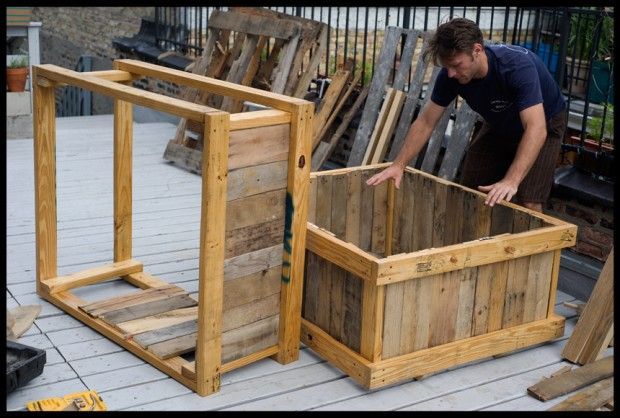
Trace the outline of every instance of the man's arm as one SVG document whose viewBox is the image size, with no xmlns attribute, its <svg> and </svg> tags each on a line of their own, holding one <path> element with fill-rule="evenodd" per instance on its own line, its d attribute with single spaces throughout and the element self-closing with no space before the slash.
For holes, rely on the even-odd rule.
<svg viewBox="0 0 620 418">
<path fill-rule="evenodd" d="M 366 185 L 378 185 L 390 178 L 395 179 L 395 187 L 399 188 L 404 169 L 409 161 L 420 152 L 424 145 L 430 137 L 432 132 L 441 116 L 445 108 L 429 100 L 419 117 L 412 123 L 407 134 L 403 145 L 397 156 L 392 164 L 384 170 L 368 179 Z"/>
<path fill-rule="evenodd" d="M 517 193 L 518 187 L 527 174 L 537 158 L 547 136 L 545 118 L 543 104 L 542 103 L 526 108 L 520 112 L 520 116 L 524 131 L 514 159 L 502 180 L 491 185 L 477 187 L 480 191 L 487 192 L 485 203 L 491 206 L 504 199 L 508 202 Z"/>
</svg>

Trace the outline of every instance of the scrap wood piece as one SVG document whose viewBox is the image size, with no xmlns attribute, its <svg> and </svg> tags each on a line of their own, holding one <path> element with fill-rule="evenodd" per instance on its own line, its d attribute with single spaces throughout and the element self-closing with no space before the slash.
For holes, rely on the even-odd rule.
<svg viewBox="0 0 620 418">
<path fill-rule="evenodd" d="M 546 401 L 582 388 L 596 382 L 614 375 L 614 369 L 613 356 L 609 356 L 604 358 L 577 368 L 571 371 L 567 372 L 548 378 L 543 379 L 538 383 L 527 388 L 527 391 L 530 396 L 542 401 Z"/>
<path fill-rule="evenodd" d="M 313 134 L 312 149 L 314 150 L 318 144 L 321 138 L 320 134 L 327 121 L 332 114 L 335 106 L 350 75 L 350 71 L 344 70 L 338 70 L 333 76 L 324 96 L 318 106 L 313 119 Z"/>
<path fill-rule="evenodd" d="M 402 90 L 396 90 L 385 122 L 380 134 L 374 151 L 370 160 L 370 164 L 382 163 L 385 156 L 389 142 L 394 132 L 397 118 L 402 108 L 405 94 Z"/>
<path fill-rule="evenodd" d="M 609 378 L 602 380 L 591 385 L 549 409 L 549 411 L 592 411 L 597 409 L 609 402 L 609 399 L 613 398 L 614 392 L 613 382 L 614 378 L 610 376 Z"/>
<path fill-rule="evenodd" d="M 571 365 L 566 365 L 564 366 L 555 372 L 551 374 L 548 378 L 556 377 L 557 376 L 561 375 L 570 371 L 574 367 Z"/>
<path fill-rule="evenodd" d="M 42 308 L 41 305 L 22 305 L 7 311 L 7 338 L 16 339 L 23 335 L 31 326 L 40 313 Z"/>
<path fill-rule="evenodd" d="M 562 352 L 564 358 L 574 363 L 585 364 L 596 360 L 607 347 L 613 336 L 614 308 L 613 293 L 613 252 L 613 247 L 606 261 L 582 314 L 579 318 L 574 330 Z"/>
<path fill-rule="evenodd" d="M 321 141 L 312 156 L 311 171 L 318 171 L 330 155 L 336 146 L 338 141 L 349 126 L 349 125 L 366 99 L 369 91 L 370 85 L 367 83 L 359 94 L 354 103 L 343 117 L 342 121 L 328 142 Z"/>
<path fill-rule="evenodd" d="M 378 138 L 385 124 L 389 110 L 391 106 L 395 93 L 395 89 L 391 88 L 388 88 L 374 127 L 372 134 L 369 139 L 365 152 L 360 164 L 365 165 L 369 164 L 377 143 Z"/>
</svg>

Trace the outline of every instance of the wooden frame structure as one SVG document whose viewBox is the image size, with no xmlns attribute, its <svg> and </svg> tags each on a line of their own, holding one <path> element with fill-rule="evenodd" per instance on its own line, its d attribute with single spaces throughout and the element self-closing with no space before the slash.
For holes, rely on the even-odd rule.
<svg viewBox="0 0 620 418">
<path fill-rule="evenodd" d="M 561 249 L 575 244 L 577 226 L 510 203 L 502 203 L 490 208 L 484 204 L 484 194 L 407 166 L 398 191 L 391 180 L 375 187 L 364 184 L 366 180 L 391 163 L 311 173 L 301 340 L 366 388 L 374 388 L 425 375 L 471 361 L 505 353 L 557 338 L 564 333 L 564 319 L 553 312 Z"/>
<path fill-rule="evenodd" d="M 313 104 L 303 100 L 133 60 L 115 60 L 113 70 L 79 73 L 50 64 L 35 66 L 33 70 L 34 100 L 34 145 L 36 241 L 36 287 L 40 296 L 203 396 L 220 390 L 220 374 L 269 356 L 284 364 L 298 359 L 301 300 L 306 231 L 307 195 L 310 168 Z M 142 289 L 166 286 L 166 282 L 143 271 L 143 264 L 132 257 L 132 104 L 144 106 L 203 124 L 205 137 L 202 159 L 202 188 L 200 225 L 198 324 L 195 362 L 190 362 L 179 356 L 164 360 L 132 341 L 124 338 L 122 333 L 102 320 L 90 316 L 79 308 L 85 302 L 72 293 L 73 289 L 119 277 Z M 225 251 L 225 229 L 227 210 L 227 181 L 229 157 L 229 136 L 233 131 L 285 124 L 289 133 L 288 154 L 282 158 L 285 170 L 286 209 L 281 267 L 282 271 L 277 344 L 222 364 L 222 309 Z M 114 102 L 114 261 L 110 264 L 63 276 L 57 274 L 57 231 L 55 134 L 55 86 L 72 85 L 111 97 Z M 272 108 L 267 110 L 235 114 L 138 89 L 128 85 L 134 79 L 149 76 L 240 100 L 248 100 Z"/>
</svg>

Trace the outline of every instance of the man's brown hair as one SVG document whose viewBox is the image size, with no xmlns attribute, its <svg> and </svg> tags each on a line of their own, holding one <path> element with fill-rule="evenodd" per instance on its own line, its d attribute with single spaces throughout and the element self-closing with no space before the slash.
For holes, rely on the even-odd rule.
<svg viewBox="0 0 620 418">
<path fill-rule="evenodd" d="M 426 62 L 429 58 L 433 64 L 439 65 L 439 61 L 452 57 L 455 54 L 463 52 L 471 54 L 475 43 L 483 44 L 483 38 L 482 33 L 478 26 L 471 20 L 464 18 L 455 18 L 445 23 L 439 25 L 429 42 L 427 49 L 423 52 L 423 57 Z"/>
</svg>

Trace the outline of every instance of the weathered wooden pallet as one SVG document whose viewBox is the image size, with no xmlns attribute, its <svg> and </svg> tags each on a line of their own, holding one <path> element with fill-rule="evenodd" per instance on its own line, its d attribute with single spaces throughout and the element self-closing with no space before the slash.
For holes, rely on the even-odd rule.
<svg viewBox="0 0 620 418">
<path fill-rule="evenodd" d="M 426 47 L 430 37 L 430 33 L 392 27 L 388 26 L 380 54 L 380 64 L 375 70 L 359 127 L 356 133 L 347 165 L 349 167 L 394 160 L 402 146 L 416 111 L 424 108 L 429 100 L 440 68 L 433 66 L 424 98 L 420 97 L 429 65 L 420 53 L 414 69 L 411 68 L 413 53 L 419 40 L 422 40 L 422 52 Z M 465 101 L 461 101 L 455 113 L 454 102 L 447 107 L 432 134 L 424 151 L 420 168 L 424 171 L 435 174 L 447 180 L 454 180 L 479 116 L 469 108 Z M 435 171 L 449 120 L 454 119 L 452 134 L 439 168 Z M 410 70 L 412 74 L 403 103 L 396 101 L 395 106 L 391 106 L 392 98 L 389 88 L 402 92 Z M 401 38 L 405 38 L 398 69 L 394 70 L 393 64 Z M 389 111 L 396 112 L 390 119 L 389 129 L 382 131 Z M 420 155 L 408 162 L 408 166 L 415 166 Z M 394 72 L 393 82 L 390 88 L 390 74 Z"/>
<path fill-rule="evenodd" d="M 612 248 L 588 301 L 581 315 L 574 331 L 562 352 L 562 357 L 574 363 L 586 364 L 596 360 L 609 345 L 614 333 L 614 286 L 613 282 L 614 274 L 614 252 Z"/>
<path fill-rule="evenodd" d="M 195 74 L 204 75 L 246 86 L 252 86 L 276 93 L 281 93 L 296 97 L 303 97 L 326 45 L 328 27 L 324 23 L 271 11 L 263 8 L 235 7 L 228 12 L 213 10 L 208 22 L 208 36 L 204 54 L 197 61 L 191 71 Z M 178 124 L 175 136 L 166 147 L 163 157 L 193 172 L 199 172 L 191 161 L 200 161 L 203 144 L 203 124 L 183 118 Z M 244 105 L 244 101 L 234 97 L 223 96 L 214 92 L 197 92 L 195 88 L 190 87 L 181 92 L 183 99 L 234 113 L 242 112 Z M 267 57 L 261 61 L 261 55 L 267 51 Z M 273 46 L 269 49 L 265 48 L 273 42 Z M 235 39 L 230 46 L 230 38 Z"/>
</svg>

